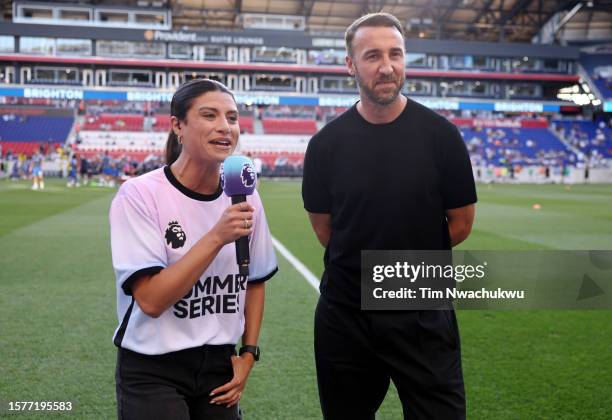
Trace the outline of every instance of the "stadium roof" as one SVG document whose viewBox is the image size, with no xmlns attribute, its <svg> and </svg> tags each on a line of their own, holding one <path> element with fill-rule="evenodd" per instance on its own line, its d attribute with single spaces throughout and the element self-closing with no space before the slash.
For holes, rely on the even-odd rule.
<svg viewBox="0 0 612 420">
<path fill-rule="evenodd" d="M 310 31 L 342 32 L 356 18 L 366 13 L 381 11 L 392 13 L 403 22 L 410 37 L 496 41 L 500 40 L 529 42 L 552 16 L 561 11 L 570 11 L 576 7 L 580 7 L 569 23 L 575 29 L 589 30 L 600 28 L 612 29 L 612 0 L 585 2 L 574 0 L 553 1 L 549 0 L 364 0 L 293 0 L 283 1 L 261 0 L 166 0 L 173 11 L 175 26 L 235 28 L 240 24 L 240 14 L 245 13 L 258 13 L 306 16 L 306 28 Z"/>
<path fill-rule="evenodd" d="M 214 29 L 242 29 L 242 16 L 249 13 L 305 16 L 305 29 L 311 32 L 343 33 L 346 27 L 356 18 L 366 13 L 382 11 L 392 13 L 404 23 L 408 37 L 417 38 L 492 41 L 529 42 L 552 17 L 559 12 L 566 12 L 565 27 L 583 39 L 602 38 L 612 39 L 612 0 L 406 0 L 170 0 L 61 0 L 48 3 L 74 3 L 94 5 L 105 5 L 168 8 L 172 10 L 174 28 L 191 30 Z M 1 0 L 5 7 L 9 1 Z"/>
</svg>

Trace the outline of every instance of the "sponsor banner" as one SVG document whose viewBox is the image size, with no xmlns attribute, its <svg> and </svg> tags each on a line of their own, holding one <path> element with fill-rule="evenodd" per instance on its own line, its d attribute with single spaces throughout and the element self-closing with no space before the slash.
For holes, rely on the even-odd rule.
<svg viewBox="0 0 612 420">
<path fill-rule="evenodd" d="M 127 101 L 142 101 L 165 102 L 170 102 L 173 96 L 173 92 L 146 91 L 145 91 L 127 91 Z"/>
<path fill-rule="evenodd" d="M 170 31 L 146 30 L 144 33 L 144 38 L 149 41 L 174 42 L 223 45 L 264 45 L 264 38 L 255 36 L 233 35 L 227 35 L 223 34 L 217 35 L 213 35 L 195 32 L 179 31 Z"/>
<path fill-rule="evenodd" d="M 125 92 L 116 91 L 94 90 L 86 90 L 84 93 L 84 100 L 106 100 L 127 101 L 127 93 Z"/>
<path fill-rule="evenodd" d="M 319 106 L 342 107 L 350 107 L 356 103 L 359 99 L 359 96 L 341 97 L 332 97 L 320 96 L 319 99 Z"/>
<path fill-rule="evenodd" d="M 299 97 L 285 96 L 279 98 L 279 105 L 297 105 L 316 106 L 320 104 L 320 99 L 315 97 Z"/>
<path fill-rule="evenodd" d="M 475 127 L 484 127 L 507 128 L 521 128 L 521 121 L 517 120 L 507 119 L 473 119 L 473 123 Z"/>
<path fill-rule="evenodd" d="M 452 118 L 451 121 L 456 125 L 461 127 L 480 128 L 484 127 L 491 128 L 548 128 L 548 122 L 545 118 L 533 119 L 516 120 L 514 119 L 506 119 L 500 118 L 500 119 L 456 118 Z"/>
<path fill-rule="evenodd" d="M 612 251 L 551 251 L 547 250 L 521 251 L 418 251 L 362 251 L 361 264 L 361 307 L 365 310 L 429 310 L 444 309 L 453 306 L 460 309 L 521 310 L 542 309 L 612 309 Z"/>
<path fill-rule="evenodd" d="M 494 110 L 494 106 L 493 102 L 460 102 L 459 107 L 460 110 L 479 110 L 492 111 Z"/>
<path fill-rule="evenodd" d="M 55 99 L 83 99 L 83 90 L 79 89 L 48 88 L 32 88 L 28 87 L 23 89 L 23 97 L 28 98 Z"/>
<path fill-rule="evenodd" d="M 536 119 L 529 119 L 521 120 L 521 127 L 524 128 L 548 128 L 549 124 L 547 119 L 543 118 L 538 118 Z"/>
<path fill-rule="evenodd" d="M 560 105 L 548 104 L 544 104 L 543 107 L 543 112 L 550 113 L 555 113 L 559 112 L 561 107 Z"/>
<path fill-rule="evenodd" d="M 27 87 L 23 88 L 0 88 L 0 96 L 54 99 L 82 99 L 132 101 L 170 102 L 173 92 L 153 89 L 129 90 L 112 90 L 85 88 Z M 282 96 L 270 94 L 246 93 L 236 93 L 235 97 L 238 103 L 258 105 L 290 105 L 313 106 L 350 107 L 360 99 L 357 95 L 347 96 Z M 559 105 L 550 105 L 539 103 L 505 103 L 481 102 L 461 102 L 451 99 L 413 97 L 414 100 L 431 109 L 442 110 L 473 110 L 492 109 L 520 112 L 556 112 L 560 109 Z M 608 107 L 608 111 L 612 111 L 612 101 L 603 105 Z M 479 126 L 488 126 L 486 121 Z"/>
<path fill-rule="evenodd" d="M 455 110 L 459 110 L 460 103 L 456 101 L 439 99 L 431 98 L 420 98 L 422 97 L 416 98 L 415 96 L 414 100 L 423 105 L 431 109 Z"/>
<path fill-rule="evenodd" d="M 237 103 L 245 104 L 250 105 L 280 105 L 280 97 L 273 95 L 260 95 L 252 94 L 254 95 L 244 94 L 234 94 Z"/>
</svg>

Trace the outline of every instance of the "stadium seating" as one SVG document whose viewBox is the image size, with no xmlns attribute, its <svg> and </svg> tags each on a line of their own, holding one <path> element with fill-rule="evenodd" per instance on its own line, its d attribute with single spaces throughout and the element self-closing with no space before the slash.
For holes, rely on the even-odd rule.
<svg viewBox="0 0 612 420">
<path fill-rule="evenodd" d="M 41 142 L 64 143 L 72 128 L 74 121 L 74 117 L 66 117 L 42 115 L 28 115 L 6 114 L 0 118 L 0 139 L 4 141 L 23 142 Z"/>
<path fill-rule="evenodd" d="M 510 164 L 527 165 L 540 165 L 545 164 L 559 166 L 575 164 L 578 157 L 558 138 L 548 129 L 540 128 L 483 128 L 479 129 L 469 128 L 461 128 L 462 134 L 475 164 L 494 165 L 505 166 Z"/>
<path fill-rule="evenodd" d="M 100 130 L 123 131 L 142 131 L 143 129 L 144 115 L 128 114 L 106 114 L 94 115 L 88 114 L 85 119 L 85 123 L 83 127 L 84 130 Z"/>
<path fill-rule="evenodd" d="M 151 128 L 155 131 L 167 132 L 171 129 L 171 125 L 170 116 L 167 114 L 156 114 L 152 117 L 154 122 Z M 252 116 L 244 116 L 240 115 L 239 122 L 241 132 L 246 133 L 254 133 L 254 121 Z"/>
<path fill-rule="evenodd" d="M 253 116 L 245 116 L 241 115 L 239 118 L 239 123 L 241 132 L 244 133 L 255 133 L 254 123 L 254 119 Z"/>
<path fill-rule="evenodd" d="M 296 152 L 262 152 L 254 155 L 260 158 L 263 163 L 262 171 L 264 176 L 281 177 L 295 177 L 302 176 L 303 171 L 304 153 Z"/>
<path fill-rule="evenodd" d="M 310 137 L 309 135 L 274 135 L 258 134 L 254 135 L 250 134 L 245 134 L 240 137 L 240 149 L 241 153 L 251 153 L 255 154 L 269 152 L 305 153 Z"/>
<path fill-rule="evenodd" d="M 76 148 L 80 151 L 93 151 L 97 152 L 108 151 L 123 151 L 130 152 L 134 151 L 143 152 L 157 152 L 161 153 L 164 149 L 165 143 L 167 136 L 167 132 L 124 132 L 114 131 L 110 132 L 106 131 L 82 131 L 79 135 L 79 143 Z"/>
<path fill-rule="evenodd" d="M 608 158 L 612 157 L 612 129 L 605 127 L 605 125 L 599 126 L 590 121 L 583 121 L 579 120 L 573 121 L 555 120 L 553 122 L 560 135 L 566 139 L 573 146 L 577 148 L 588 156 L 592 156 L 598 154 L 604 157 Z"/>
<path fill-rule="evenodd" d="M 168 132 L 171 128 L 171 123 L 170 116 L 167 114 L 155 114 L 154 117 L 153 130 L 155 131 L 159 131 Z"/>
<path fill-rule="evenodd" d="M 93 150 L 78 150 L 77 152 L 79 156 L 89 159 L 99 157 L 107 152 L 110 157 L 114 159 L 127 158 L 131 161 L 142 162 L 146 159 L 154 156 L 158 157 L 164 154 L 161 152 L 136 151 L 118 150 L 107 151 Z"/>
<path fill-rule="evenodd" d="M 29 157 L 39 150 L 41 144 L 37 142 L 25 141 L 0 141 L 0 145 L 2 150 L 2 154 L 5 155 L 10 152 L 15 155 L 23 154 Z M 50 150 L 55 150 L 62 145 L 59 143 L 52 143 L 48 145 Z"/>
<path fill-rule="evenodd" d="M 314 134 L 317 130 L 316 120 L 300 119 L 278 118 L 264 118 L 262 121 L 264 133 L 269 134 Z"/>
</svg>

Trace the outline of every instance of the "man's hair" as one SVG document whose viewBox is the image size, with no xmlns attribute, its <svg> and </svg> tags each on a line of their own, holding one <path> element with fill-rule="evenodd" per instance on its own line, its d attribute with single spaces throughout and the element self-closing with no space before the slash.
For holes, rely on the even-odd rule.
<svg viewBox="0 0 612 420">
<path fill-rule="evenodd" d="M 388 13 L 380 12 L 378 13 L 373 13 L 362 16 L 353 22 L 347 29 L 345 33 L 345 42 L 348 55 L 352 57 L 353 53 L 352 41 L 358 29 L 362 27 L 388 27 L 395 28 L 399 31 L 403 38 L 405 38 L 405 34 L 402 26 L 400 22 L 396 17 Z"/>
</svg>

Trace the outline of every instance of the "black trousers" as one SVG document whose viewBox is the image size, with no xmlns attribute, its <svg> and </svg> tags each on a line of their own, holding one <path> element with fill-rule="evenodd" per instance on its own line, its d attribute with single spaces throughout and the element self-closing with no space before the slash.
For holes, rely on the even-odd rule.
<svg viewBox="0 0 612 420">
<path fill-rule="evenodd" d="M 448 420 L 465 418 L 465 396 L 461 362 L 459 336 L 454 310 L 420 311 L 365 311 L 337 304 L 321 296 L 315 314 L 315 356 L 320 402 L 324 418 L 328 420 L 361 419 L 375 419 L 375 413 L 383 401 L 392 379 L 397 389 L 402 405 L 405 419 L 439 419 Z"/>
<path fill-rule="evenodd" d="M 183 350 L 162 355 L 145 355 L 125 349 L 118 348 L 116 375 L 116 391 L 118 410 L 118 418 L 127 420 L 138 419 L 148 420 L 155 419 L 181 420 L 192 419 L 210 419 L 235 420 L 240 418 L 238 404 L 228 409 L 223 405 L 210 404 L 209 394 L 213 389 L 230 381 L 234 375 L 230 357 L 236 353 L 233 345 L 222 345 L 218 346 L 206 345 L 201 347 Z"/>
</svg>

